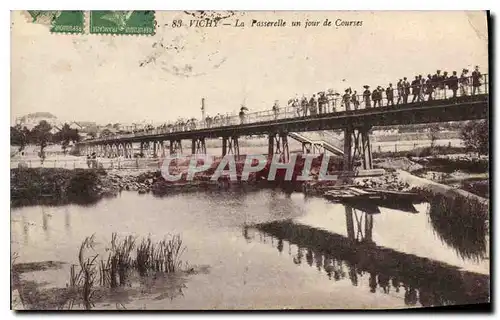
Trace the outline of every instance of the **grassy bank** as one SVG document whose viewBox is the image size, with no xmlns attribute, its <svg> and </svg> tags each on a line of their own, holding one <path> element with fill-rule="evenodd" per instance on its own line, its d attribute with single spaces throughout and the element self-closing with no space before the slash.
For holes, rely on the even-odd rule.
<svg viewBox="0 0 500 320">
<path fill-rule="evenodd" d="M 381 152 L 373 151 L 373 159 L 381 158 L 394 157 L 426 157 L 436 155 L 461 154 L 466 153 L 466 149 L 463 147 L 439 146 L 435 146 L 433 147 L 422 147 L 416 148 L 412 150 L 402 151 L 392 152 L 394 151 L 385 151 Z"/>
<path fill-rule="evenodd" d="M 97 201 L 102 195 L 102 190 L 99 189 L 98 184 L 101 175 L 106 175 L 105 171 L 81 169 L 72 170 L 56 168 L 15 168 L 11 170 L 11 206 L 29 205 L 41 203 L 51 203 L 56 202 L 61 204 L 73 202 L 74 203 L 87 203 Z"/>
</svg>

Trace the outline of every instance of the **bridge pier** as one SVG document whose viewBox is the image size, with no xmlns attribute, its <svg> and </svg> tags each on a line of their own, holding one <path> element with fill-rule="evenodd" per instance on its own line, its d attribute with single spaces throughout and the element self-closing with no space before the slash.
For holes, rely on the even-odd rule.
<svg viewBox="0 0 500 320">
<path fill-rule="evenodd" d="M 160 142 L 161 150 L 161 154 L 162 158 L 165 158 L 165 144 L 163 140 L 161 141 Z"/>
<path fill-rule="evenodd" d="M 192 140 L 192 148 L 191 152 L 193 155 L 196 154 L 206 154 L 206 151 L 205 138 L 195 138 L 193 139 Z"/>
<path fill-rule="evenodd" d="M 107 146 L 107 154 L 108 158 L 114 157 L 113 156 L 113 144 L 111 143 L 110 142 Z"/>
<path fill-rule="evenodd" d="M 288 134 L 283 132 L 273 133 L 269 134 L 268 155 L 269 157 L 273 157 L 276 153 L 280 155 L 280 161 L 285 162 L 289 162 L 289 155 L 288 138 L 287 140 Z"/>
<path fill-rule="evenodd" d="M 127 148 L 128 156 L 129 158 L 133 158 L 134 156 L 134 152 L 133 143 L 131 142 L 127 143 L 125 144 L 127 144 Z"/>
<path fill-rule="evenodd" d="M 129 152 L 128 143 L 122 143 L 122 147 L 123 153 L 124 158 L 128 158 L 129 156 Z"/>
<path fill-rule="evenodd" d="M 343 171 L 353 171 L 355 166 L 355 162 L 358 158 L 362 160 L 362 165 L 363 169 L 373 169 L 372 156 L 371 145 L 369 136 L 369 132 L 371 128 L 367 126 L 359 128 L 354 128 L 350 126 L 344 129 L 344 160 Z"/>
<path fill-rule="evenodd" d="M 363 242 L 373 242 L 373 215 L 353 208 L 348 205 L 344 205 L 345 209 L 347 232 L 348 238 L 354 241 Z"/>
<path fill-rule="evenodd" d="M 152 144 L 153 142 L 152 147 L 152 153 L 153 151 L 152 156 L 153 158 L 157 158 L 158 154 L 157 156 L 157 141 L 153 141 Z"/>
<path fill-rule="evenodd" d="M 181 140 L 170 140 L 170 144 L 169 149 L 170 155 L 182 155 L 182 145 Z"/>
<path fill-rule="evenodd" d="M 224 156 L 227 154 L 234 154 L 238 159 L 240 154 L 238 137 L 236 136 L 232 136 L 230 137 L 223 137 L 222 146 L 222 155 Z"/>
<path fill-rule="evenodd" d="M 117 146 L 117 156 L 119 157 L 123 156 L 123 145 L 120 143 L 118 143 Z"/>
</svg>

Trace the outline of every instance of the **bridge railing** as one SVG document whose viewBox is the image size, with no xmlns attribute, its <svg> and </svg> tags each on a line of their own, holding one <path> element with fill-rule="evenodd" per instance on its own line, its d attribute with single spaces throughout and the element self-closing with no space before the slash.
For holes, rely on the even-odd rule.
<svg viewBox="0 0 500 320">
<path fill-rule="evenodd" d="M 112 139 L 157 135 L 169 133 L 247 124 L 269 121 L 278 121 L 284 119 L 301 118 L 323 114 L 330 114 L 343 111 L 356 110 L 386 106 L 394 106 L 438 100 L 451 100 L 455 98 L 480 94 L 488 94 L 489 74 L 483 74 L 478 82 L 471 77 L 458 78 L 458 86 L 453 86 L 449 79 L 438 82 L 428 82 L 407 86 L 403 88 L 393 87 L 393 95 L 392 100 L 387 94 L 387 88 L 381 88 L 379 99 L 374 96 L 372 90 L 369 94 L 347 95 L 327 95 L 327 99 L 323 103 L 312 105 L 307 102 L 307 104 L 295 104 L 282 106 L 274 110 L 268 110 L 246 113 L 242 115 L 224 115 L 219 118 L 215 117 L 205 121 L 191 120 L 185 123 L 179 122 L 168 122 L 158 128 L 131 133 L 86 140 L 95 141 L 104 141 Z"/>
</svg>

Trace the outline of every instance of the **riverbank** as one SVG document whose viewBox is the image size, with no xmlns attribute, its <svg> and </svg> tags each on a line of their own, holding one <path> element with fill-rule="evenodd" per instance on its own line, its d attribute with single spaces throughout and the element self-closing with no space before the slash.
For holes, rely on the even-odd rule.
<svg viewBox="0 0 500 320">
<path fill-rule="evenodd" d="M 224 175 L 215 182 L 210 179 L 217 167 L 216 163 L 203 173 L 196 173 L 193 180 L 186 179 L 189 160 L 171 167 L 171 174 L 181 174 L 180 180 L 174 182 L 165 180 L 158 169 L 142 170 L 124 169 L 118 170 L 43 168 L 21 168 L 11 169 L 11 205 L 16 206 L 42 204 L 93 203 L 104 197 L 114 196 L 123 191 L 135 191 L 141 194 L 150 192 L 157 196 L 200 190 L 227 189 L 235 187 L 249 187 L 253 188 L 280 187 L 292 191 L 301 191 L 310 195 L 321 195 L 328 186 L 348 185 L 363 188 L 381 189 L 395 191 L 408 191 L 415 188 L 426 189 L 438 194 L 458 194 L 464 197 L 476 197 L 479 202 L 487 204 L 489 199 L 483 195 L 488 193 L 488 175 L 484 172 L 488 167 L 488 158 L 469 159 L 459 156 L 448 157 L 444 156 L 424 157 L 409 159 L 405 157 L 376 159 L 373 166 L 382 170 L 371 170 L 365 177 L 345 176 L 333 181 L 323 181 L 318 179 L 321 159 L 315 159 L 311 167 L 312 180 L 305 182 L 296 179 L 302 173 L 303 159 L 298 159 L 291 181 L 284 181 L 284 170 L 278 170 L 276 181 L 268 181 L 266 178 L 269 171 L 269 163 L 261 172 L 251 173 L 247 181 L 241 181 L 241 173 L 244 163 L 237 163 L 236 168 L 238 179 L 233 181 Z M 461 182 L 468 182 L 471 175 L 475 179 L 482 178 L 472 183 L 483 185 L 485 192 L 478 194 L 473 185 L 469 186 L 472 191 L 461 189 L 451 184 L 446 184 L 440 179 L 432 179 L 434 170 L 449 170 L 450 162 L 452 167 L 457 167 L 467 172 L 453 171 L 445 175 L 454 178 L 459 177 Z M 332 160 L 328 169 L 330 173 L 340 170 L 341 162 Z M 455 179 L 450 180 L 456 183 Z"/>
<path fill-rule="evenodd" d="M 91 204 L 103 198 L 115 196 L 122 191 L 136 191 L 141 194 L 151 192 L 156 195 L 162 195 L 170 193 L 205 189 L 227 187 L 231 184 L 240 184 L 239 182 L 217 181 L 211 181 L 202 177 L 198 177 L 192 181 L 168 182 L 162 176 L 160 171 L 115 170 L 109 171 L 94 169 L 73 169 L 75 170 L 56 168 L 17 168 L 11 170 L 11 203 L 13 207 L 39 204 L 60 205 L 72 203 L 83 204 Z M 253 182 L 246 182 L 247 185 Z"/>
</svg>

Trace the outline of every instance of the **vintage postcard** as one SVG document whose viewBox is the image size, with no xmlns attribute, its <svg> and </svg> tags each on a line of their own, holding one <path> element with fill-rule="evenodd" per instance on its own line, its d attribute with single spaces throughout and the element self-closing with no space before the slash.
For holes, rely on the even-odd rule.
<svg viewBox="0 0 500 320">
<path fill-rule="evenodd" d="M 479 310 L 490 310 L 490 240 L 489 101 L 490 97 L 488 11 L 84 11 L 11 11 L 11 183 L 11 309 L 16 310 L 342 310 L 399 309 L 467 306 Z"/>
</svg>

